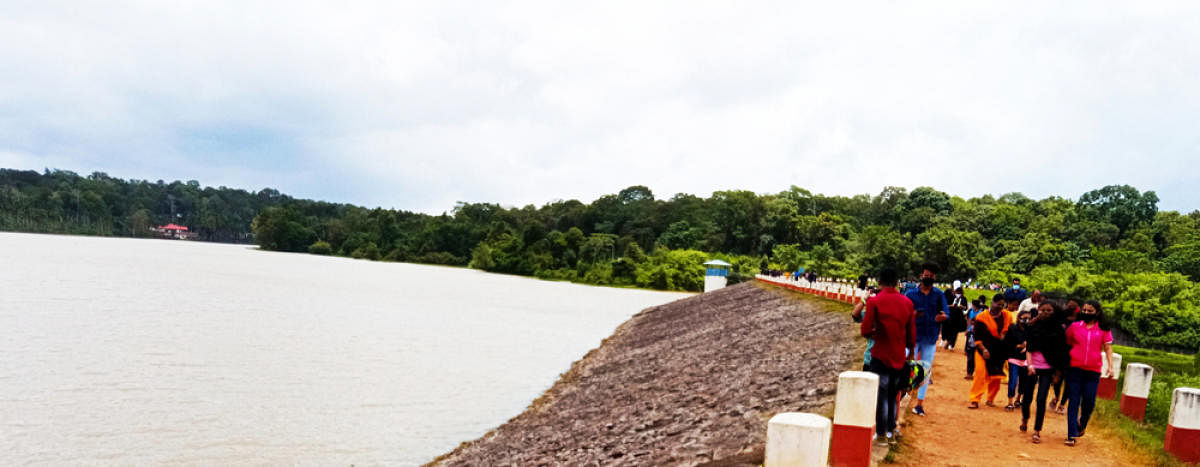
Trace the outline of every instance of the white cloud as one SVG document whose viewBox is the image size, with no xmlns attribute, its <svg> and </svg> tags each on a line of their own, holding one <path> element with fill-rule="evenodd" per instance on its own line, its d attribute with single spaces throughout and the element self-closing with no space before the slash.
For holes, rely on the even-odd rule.
<svg viewBox="0 0 1200 467">
<path fill-rule="evenodd" d="M 1165 208 L 1193 210 L 1200 136 L 1194 131 L 1200 93 L 1192 82 L 1200 73 L 1199 7 L 1193 3 L 1024 8 L 1007 3 L 896 5 L 701 2 L 511 3 L 288 3 L 137 3 L 0 6 L 0 150 L 0 162 L 142 178 L 187 179 L 252 189 L 270 185 L 298 196 L 434 212 L 448 211 L 456 200 L 540 204 L 558 198 L 591 199 L 636 183 L 648 185 L 661 197 L 731 188 L 778 192 L 794 184 L 829 194 L 877 193 L 884 185 L 931 186 L 962 196 L 1020 191 L 1035 197 L 1078 194 L 1106 184 L 1125 183 L 1159 191 Z"/>
</svg>

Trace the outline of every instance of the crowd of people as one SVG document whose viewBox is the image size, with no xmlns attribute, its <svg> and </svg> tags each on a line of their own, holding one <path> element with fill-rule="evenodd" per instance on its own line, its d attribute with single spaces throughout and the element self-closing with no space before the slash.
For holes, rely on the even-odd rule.
<svg viewBox="0 0 1200 467">
<path fill-rule="evenodd" d="M 860 276 L 858 288 L 868 290 L 855 304 L 853 318 L 861 323 L 861 333 L 868 341 L 863 370 L 879 374 L 875 442 L 886 445 L 900 436 L 897 423 L 902 398 L 916 395 L 911 410 L 916 416 L 926 416 L 925 395 L 932 381 L 933 362 L 938 347 L 953 351 L 960 333 L 966 333 L 963 348 L 967 356 L 965 379 L 973 380 L 967 397 L 967 409 L 994 408 L 1002 386 L 1007 378 L 1007 412 L 1021 411 L 1020 432 L 1029 432 L 1029 418 L 1033 417 L 1031 443 L 1040 443 L 1047 408 L 1067 417 L 1066 445 L 1074 446 L 1085 433 L 1093 411 L 1104 359 L 1112 360 L 1112 335 L 1104 323 L 1101 303 L 1072 297 L 1050 296 L 1036 290 L 1028 295 L 1016 278 L 1010 288 L 969 301 L 960 282 L 945 290 L 935 287 L 939 266 L 928 262 L 921 267 L 920 282 L 901 286 L 896 270 L 882 270 L 877 279 L 878 287 L 868 287 L 869 278 Z M 1112 377 L 1114 369 L 1108 368 L 1106 377 Z"/>
</svg>

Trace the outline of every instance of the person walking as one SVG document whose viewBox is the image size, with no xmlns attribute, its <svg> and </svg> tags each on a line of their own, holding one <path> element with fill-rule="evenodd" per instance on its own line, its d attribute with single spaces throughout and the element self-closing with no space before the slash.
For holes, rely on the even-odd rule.
<svg viewBox="0 0 1200 467">
<path fill-rule="evenodd" d="M 1058 415 L 1066 414 L 1067 399 L 1063 391 L 1063 387 L 1065 383 L 1067 369 L 1069 369 L 1069 358 L 1067 358 L 1064 364 L 1057 367 L 1056 378 L 1052 388 L 1054 392 L 1054 397 L 1050 403 Z M 1067 299 L 1066 304 L 1062 309 L 1056 320 L 1065 333 L 1066 329 L 1072 325 L 1078 318 L 1078 312 L 1083 302 L 1081 299 L 1072 297 Z M 1069 351 L 1069 345 L 1066 349 Z"/>
<path fill-rule="evenodd" d="M 993 298 L 989 311 L 976 316 L 974 331 L 977 349 L 974 357 L 976 361 L 976 370 L 969 396 L 969 409 L 978 409 L 980 402 L 986 394 L 988 406 L 994 406 L 994 400 L 998 393 L 1004 374 L 1004 367 L 1007 357 L 1007 352 L 1004 348 L 1004 338 L 1012 322 L 1011 316 L 1005 309 L 1004 294 L 996 294 Z"/>
<path fill-rule="evenodd" d="M 1021 376 L 1022 371 L 1009 371 L 1007 383 L 1010 402 L 1006 409 L 1010 411 L 1015 408 L 1011 400 L 1015 392 Z M 1006 299 L 1005 305 L 1005 309 L 1012 318 L 1012 326 L 1009 331 L 1016 329 L 1016 322 L 1018 315 L 1018 308 L 1019 302 Z M 1015 350 L 1012 345 L 1012 342 L 1006 341 L 1005 343 L 1006 349 L 1010 352 Z M 1005 367 L 1012 365 L 1011 361 L 1006 360 Z M 1022 356 L 1021 363 L 1023 366 L 1024 361 Z"/>
<path fill-rule="evenodd" d="M 1024 375 L 1027 365 L 1026 342 L 1027 330 L 1031 317 L 1031 312 L 1018 312 L 1015 326 L 1011 326 L 1005 337 L 1005 347 L 1009 349 L 1011 355 L 1008 361 L 1009 372 L 1008 389 L 1008 403 L 1005 408 L 1006 412 L 1016 410 L 1017 405 L 1023 405 L 1018 390 L 1018 383 L 1024 379 L 1028 378 L 1028 375 Z M 1016 405 L 1014 405 L 1014 398 L 1017 398 Z"/>
<path fill-rule="evenodd" d="M 917 337 L 915 358 L 928 370 L 932 369 L 938 340 L 943 322 L 948 320 L 948 306 L 944 293 L 939 289 L 933 286 L 938 272 L 938 266 L 932 262 L 927 262 L 922 265 L 920 286 L 908 292 L 905 296 L 911 301 L 916 314 Z M 912 409 L 913 413 L 919 416 L 926 416 L 924 405 L 927 389 L 931 382 L 932 376 L 931 372 L 926 374 L 917 393 L 916 406 Z"/>
<path fill-rule="evenodd" d="M 915 352 L 916 336 L 915 313 L 911 302 L 896 290 L 898 278 L 894 270 L 884 269 L 879 276 L 880 292 L 867 300 L 860 329 L 861 335 L 872 339 L 874 343 L 871 349 L 870 371 L 879 375 L 879 385 L 877 395 L 875 438 L 877 443 L 888 443 L 894 441 L 894 434 L 897 428 L 898 398 L 900 390 L 907 382 L 910 375 L 905 374 L 906 353 Z"/>
<path fill-rule="evenodd" d="M 965 354 L 967 359 L 965 379 L 969 380 L 973 379 L 975 368 L 975 357 L 976 347 L 974 335 L 974 325 L 976 316 L 986 309 L 981 298 L 972 301 L 972 308 L 968 310 L 966 317 L 966 330 L 964 338 L 965 341 L 964 346 Z"/>
<path fill-rule="evenodd" d="M 967 300 L 962 289 L 958 288 L 953 290 L 948 301 L 949 321 L 942 323 L 942 339 L 944 343 L 944 348 L 948 350 L 953 350 L 956 344 L 958 338 L 958 334 L 966 329 L 966 320 Z"/>
<path fill-rule="evenodd" d="M 1033 434 L 1030 441 L 1035 444 L 1040 443 L 1046 408 L 1046 399 L 1056 373 L 1066 367 L 1070 361 L 1067 352 L 1065 332 L 1057 319 L 1061 316 L 1060 306 L 1048 300 L 1039 303 L 1037 315 L 1031 320 L 1026 337 L 1026 366 L 1029 372 L 1021 380 L 1021 390 L 1023 401 L 1021 431 L 1026 432 L 1032 406 L 1036 408 L 1036 415 Z M 1036 399 L 1033 398 L 1036 387 Z"/>
<path fill-rule="evenodd" d="M 1029 297 L 1021 301 L 1018 306 L 1018 311 L 1028 311 L 1032 314 L 1036 314 L 1038 306 L 1044 298 L 1043 293 L 1039 290 L 1034 290 Z"/>
<path fill-rule="evenodd" d="M 852 318 L 855 323 L 861 323 L 868 299 L 875 294 L 873 289 L 867 285 L 869 280 L 868 276 L 862 274 L 859 279 L 857 297 L 851 314 Z M 874 342 L 872 338 L 867 338 L 867 344 L 864 352 L 863 365 L 863 371 L 870 371 L 871 352 Z"/>
<path fill-rule="evenodd" d="M 1016 301 L 1018 305 L 1028 297 L 1026 291 L 1021 288 L 1021 282 L 1019 278 L 1013 278 L 1011 288 L 1005 290 L 1005 297 L 1006 301 Z"/>
<path fill-rule="evenodd" d="M 1066 388 L 1068 403 L 1067 417 L 1068 425 L 1068 436 L 1064 443 L 1069 446 L 1075 446 L 1078 438 L 1084 436 L 1090 417 L 1094 408 L 1102 364 L 1102 355 L 1112 362 L 1112 334 L 1102 322 L 1102 308 L 1099 302 L 1092 300 L 1085 302 L 1078 314 L 1079 319 L 1066 330 L 1067 343 L 1071 346 L 1070 355 L 1070 367 L 1067 371 Z M 1106 376 L 1113 377 L 1114 369 L 1109 367 Z"/>
</svg>

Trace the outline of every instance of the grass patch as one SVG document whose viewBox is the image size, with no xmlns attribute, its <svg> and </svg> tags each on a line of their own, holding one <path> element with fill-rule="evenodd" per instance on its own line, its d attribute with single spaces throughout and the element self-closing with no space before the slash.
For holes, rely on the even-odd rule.
<svg viewBox="0 0 1200 467">
<path fill-rule="evenodd" d="M 1118 402 L 1109 400 L 1097 400 L 1094 416 L 1101 419 L 1104 427 L 1118 434 L 1117 438 L 1123 441 L 1126 447 L 1133 451 L 1142 453 L 1157 466 L 1181 466 L 1186 465 L 1163 450 L 1165 431 L 1165 424 L 1141 423 L 1132 420 L 1124 416 L 1120 411 Z"/>
<path fill-rule="evenodd" d="M 1154 367 L 1156 376 L 1165 373 L 1196 374 L 1195 358 L 1192 356 L 1156 350 L 1114 345 L 1113 351 L 1122 355 L 1122 364 L 1137 363 L 1147 364 Z"/>
<path fill-rule="evenodd" d="M 1103 420 L 1104 425 L 1117 433 L 1130 449 L 1142 452 L 1158 465 L 1185 465 L 1163 451 L 1165 431 L 1174 389 L 1178 387 L 1200 387 L 1200 374 L 1197 370 L 1196 357 L 1157 350 L 1114 345 L 1114 352 L 1122 355 L 1122 365 L 1137 363 L 1149 365 L 1155 369 L 1148 400 L 1145 423 L 1140 423 L 1129 419 L 1120 412 L 1119 402 L 1110 400 L 1097 400 L 1095 416 Z M 1124 371 L 1117 389 L 1123 388 Z"/>
<path fill-rule="evenodd" d="M 1114 345 L 1114 352 L 1122 354 L 1122 364 L 1138 363 L 1147 364 L 1155 369 L 1147 404 L 1146 417 L 1147 425 L 1158 428 L 1158 444 L 1161 449 L 1162 434 L 1167 422 L 1174 389 L 1178 387 L 1200 387 L 1200 374 L 1197 374 L 1193 356 L 1185 355 L 1156 350 Z M 1123 388 L 1124 371 L 1117 387 Z"/>
</svg>

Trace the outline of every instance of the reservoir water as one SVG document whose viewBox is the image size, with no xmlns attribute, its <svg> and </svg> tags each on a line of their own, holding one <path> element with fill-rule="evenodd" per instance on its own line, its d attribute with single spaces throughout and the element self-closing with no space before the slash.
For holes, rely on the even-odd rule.
<svg viewBox="0 0 1200 467">
<path fill-rule="evenodd" d="M 424 463 L 518 414 L 576 360 L 595 347 L 623 321 L 644 308 L 682 298 L 685 294 L 594 287 L 491 274 L 463 269 L 259 251 L 246 245 L 0 233 L 0 455 L 4 464 L 407 465 Z"/>
</svg>

